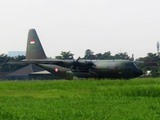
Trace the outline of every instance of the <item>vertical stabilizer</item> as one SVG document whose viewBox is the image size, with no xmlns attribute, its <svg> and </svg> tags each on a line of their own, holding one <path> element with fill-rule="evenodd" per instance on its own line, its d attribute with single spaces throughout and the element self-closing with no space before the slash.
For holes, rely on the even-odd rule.
<svg viewBox="0 0 160 120">
<path fill-rule="evenodd" d="M 37 34 L 35 30 L 36 29 L 30 29 L 28 35 L 27 45 L 26 54 L 26 59 L 46 59 L 47 58 L 41 44 Z"/>
</svg>

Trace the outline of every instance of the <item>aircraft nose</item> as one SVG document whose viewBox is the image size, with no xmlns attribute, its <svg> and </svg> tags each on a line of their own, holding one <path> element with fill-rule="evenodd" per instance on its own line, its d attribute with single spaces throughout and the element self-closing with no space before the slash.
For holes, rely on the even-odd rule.
<svg viewBox="0 0 160 120">
<path fill-rule="evenodd" d="M 143 71 L 139 69 L 138 69 L 134 71 L 134 76 L 137 77 L 141 75 L 143 75 Z"/>
</svg>

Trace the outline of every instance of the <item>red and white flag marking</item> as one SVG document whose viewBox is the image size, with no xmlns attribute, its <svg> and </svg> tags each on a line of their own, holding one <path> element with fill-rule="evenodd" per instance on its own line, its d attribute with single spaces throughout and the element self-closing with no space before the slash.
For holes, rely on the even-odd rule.
<svg viewBox="0 0 160 120">
<path fill-rule="evenodd" d="M 30 44 L 35 44 L 35 40 L 30 40 Z"/>
<path fill-rule="evenodd" d="M 57 74 L 59 71 L 59 69 L 57 67 L 54 69 Z"/>
</svg>

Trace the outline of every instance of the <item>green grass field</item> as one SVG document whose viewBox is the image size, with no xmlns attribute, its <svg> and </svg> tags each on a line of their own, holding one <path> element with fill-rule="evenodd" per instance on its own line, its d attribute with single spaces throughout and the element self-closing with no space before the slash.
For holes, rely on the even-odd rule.
<svg viewBox="0 0 160 120">
<path fill-rule="evenodd" d="M 26 81 L 0 81 L 0 119 L 9 119 L 17 120 L 15 119 L 26 120 L 24 119 L 32 120 L 30 119 L 39 120 L 55 120 L 59 119 L 68 120 L 99 120 L 103 119 L 120 120 L 155 120 L 160 119 L 160 78 L 136 78 L 138 79 L 126 80 L 91 80 L 93 79 L 85 80 L 71 80 L 73 81 L 61 80 L 54 81 L 48 80 L 42 81 L 38 80 Z"/>
</svg>

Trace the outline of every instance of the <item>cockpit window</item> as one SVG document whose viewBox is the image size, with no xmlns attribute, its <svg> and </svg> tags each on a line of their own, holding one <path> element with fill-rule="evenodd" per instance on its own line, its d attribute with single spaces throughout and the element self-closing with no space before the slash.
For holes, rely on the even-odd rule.
<svg viewBox="0 0 160 120">
<path fill-rule="evenodd" d="M 127 63 L 126 66 L 135 67 L 139 69 L 137 65 L 133 62 L 129 62 L 131 63 Z"/>
<path fill-rule="evenodd" d="M 138 66 L 134 63 L 133 62 L 134 66 L 136 66 L 138 69 Z"/>
</svg>

